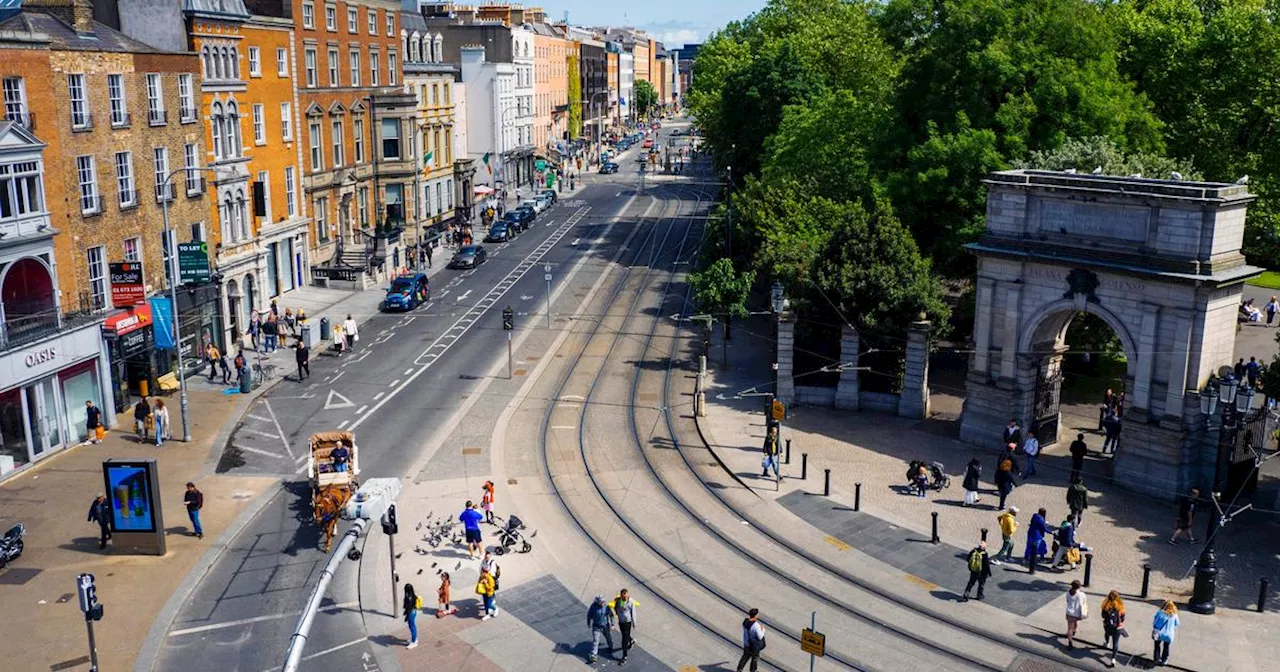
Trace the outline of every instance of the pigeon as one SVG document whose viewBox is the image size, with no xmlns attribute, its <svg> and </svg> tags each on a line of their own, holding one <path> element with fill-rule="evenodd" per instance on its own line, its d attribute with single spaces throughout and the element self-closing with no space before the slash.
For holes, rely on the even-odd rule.
<svg viewBox="0 0 1280 672">
<path fill-rule="evenodd" d="M 1182 174 L 1176 171 L 1172 171 L 1170 175 L 1170 179 L 1179 181 L 1183 179 Z"/>
<path fill-rule="evenodd" d="M 431 566 L 433 568 L 437 567 L 438 563 L 439 562 L 433 562 Z"/>
<path fill-rule="evenodd" d="M 416 573 L 417 575 L 421 575 L 422 574 L 424 570 L 421 568 L 419 569 L 418 569 Z"/>
<path fill-rule="evenodd" d="M 1095 167 L 1091 172 L 1092 175 L 1098 175 L 1102 174 L 1103 170 L 1103 167 L 1099 165 L 1099 166 Z"/>
<path fill-rule="evenodd" d="M 1247 185 L 1249 182 L 1249 176 L 1246 174 L 1238 179 L 1234 184 L 1241 185 Z"/>
<path fill-rule="evenodd" d="M 455 571 L 456 571 L 461 568 L 462 564 L 462 563 L 460 560 L 455 567 Z"/>
<path fill-rule="evenodd" d="M 395 557 L 396 559 L 400 559 L 403 554 L 403 552 L 396 554 Z"/>
<path fill-rule="evenodd" d="M 1064 173 L 1069 174 L 1076 174 L 1077 172 L 1078 171 L 1074 168 L 1068 168 L 1063 171 Z"/>
<path fill-rule="evenodd" d="M 421 530 L 422 526 L 422 522 L 418 522 L 415 528 L 415 531 L 417 531 Z"/>
</svg>

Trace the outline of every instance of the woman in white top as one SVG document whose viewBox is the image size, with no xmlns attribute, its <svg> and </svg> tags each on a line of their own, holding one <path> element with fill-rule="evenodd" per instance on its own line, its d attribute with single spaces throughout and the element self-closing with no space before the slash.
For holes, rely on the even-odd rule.
<svg viewBox="0 0 1280 672">
<path fill-rule="evenodd" d="M 153 415 L 155 426 L 155 439 L 157 447 L 162 445 L 164 440 L 170 438 L 170 418 L 168 409 L 162 399 L 156 399 L 153 411 Z"/>
<path fill-rule="evenodd" d="M 357 325 L 350 313 L 342 324 L 342 331 L 345 336 L 347 349 L 349 350 L 353 348 L 355 343 L 358 339 L 358 334 Z"/>
<path fill-rule="evenodd" d="M 1078 580 L 1073 580 L 1066 595 L 1066 616 L 1067 626 L 1066 633 L 1068 649 L 1074 648 L 1073 641 L 1079 621 L 1087 619 L 1088 615 L 1088 609 L 1085 592 L 1081 589 L 1082 583 Z"/>
</svg>

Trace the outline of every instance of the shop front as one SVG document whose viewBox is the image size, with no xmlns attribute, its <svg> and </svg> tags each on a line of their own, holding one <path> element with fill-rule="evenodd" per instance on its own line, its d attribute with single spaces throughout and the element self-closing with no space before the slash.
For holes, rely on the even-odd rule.
<svg viewBox="0 0 1280 672">
<path fill-rule="evenodd" d="M 171 351 L 157 350 L 155 346 L 152 309 L 149 304 L 142 304 L 112 315 L 105 320 L 102 326 L 102 335 L 106 342 L 110 360 L 110 376 L 114 408 L 117 413 L 126 412 L 134 397 L 149 395 L 158 389 L 156 381 L 173 370 Z"/>
<path fill-rule="evenodd" d="M 194 284 L 187 284 L 179 287 L 177 301 L 180 325 L 182 357 L 189 376 L 203 368 L 203 354 L 207 345 L 211 343 L 221 351 L 226 351 L 223 337 L 220 286 L 216 281 Z"/>
<path fill-rule="evenodd" d="M 0 479 L 64 448 L 86 440 L 86 401 L 90 401 L 102 410 L 102 420 L 108 427 L 114 424 L 111 405 L 103 402 L 111 398 L 108 359 L 97 323 L 91 323 L 76 329 L 64 330 L 60 335 L 0 354 L 0 420 Z"/>
</svg>

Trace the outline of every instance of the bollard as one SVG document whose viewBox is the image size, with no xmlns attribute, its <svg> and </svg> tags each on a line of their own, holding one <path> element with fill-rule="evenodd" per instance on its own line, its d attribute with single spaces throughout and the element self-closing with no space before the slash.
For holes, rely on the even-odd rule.
<svg viewBox="0 0 1280 672">
<path fill-rule="evenodd" d="M 855 483 L 855 493 L 854 510 L 855 512 L 860 511 L 861 487 L 861 483 Z"/>
<path fill-rule="evenodd" d="M 985 543 L 988 539 L 988 528 L 983 527 L 985 528 L 981 528 L 981 541 Z"/>
<path fill-rule="evenodd" d="M 935 511 L 931 513 L 932 521 L 932 534 L 931 543 L 935 544 L 940 543 L 940 537 L 938 531 L 938 512 Z"/>
<path fill-rule="evenodd" d="M 787 438 L 785 444 L 785 464 L 790 464 L 791 446 L 791 439 Z"/>
<path fill-rule="evenodd" d="M 1140 597 L 1145 600 L 1148 596 L 1149 590 L 1149 581 L 1151 569 L 1150 564 L 1143 564 L 1143 576 Z"/>
<path fill-rule="evenodd" d="M 1083 582 L 1083 587 L 1089 587 L 1091 578 L 1092 562 L 1094 557 L 1093 553 L 1085 553 L 1085 562 Z"/>
<path fill-rule="evenodd" d="M 824 470 L 824 496 L 830 496 L 830 474 L 831 470 L 829 468 Z"/>
<path fill-rule="evenodd" d="M 1265 607 L 1266 599 L 1269 593 L 1269 580 L 1266 578 L 1261 578 L 1257 603 L 1257 612 L 1262 613 L 1265 611 Z"/>
<path fill-rule="evenodd" d="M 801 476 L 801 480 L 807 480 L 807 453 L 802 453 Z"/>
</svg>

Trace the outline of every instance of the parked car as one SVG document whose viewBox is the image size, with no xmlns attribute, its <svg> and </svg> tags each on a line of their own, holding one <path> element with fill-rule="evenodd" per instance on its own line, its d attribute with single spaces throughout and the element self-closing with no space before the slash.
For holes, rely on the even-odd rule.
<svg viewBox="0 0 1280 672">
<path fill-rule="evenodd" d="M 554 191 L 550 196 L 545 191 L 536 195 L 533 200 L 540 206 L 543 211 L 550 207 L 554 202 Z"/>
<path fill-rule="evenodd" d="M 544 208 L 544 204 L 538 202 L 536 198 L 527 198 L 522 200 L 517 207 L 529 207 L 533 209 L 536 214 L 541 214 Z"/>
<path fill-rule="evenodd" d="M 500 220 L 491 226 L 484 240 L 486 242 L 506 242 L 513 238 L 515 234 L 513 228 L 508 226 L 508 223 L 504 220 Z"/>
<path fill-rule="evenodd" d="M 601 174 L 614 174 L 618 172 L 619 167 L 617 163 L 610 161 L 601 164 L 598 172 Z"/>
<path fill-rule="evenodd" d="M 508 227 L 517 233 L 528 229 L 534 218 L 534 214 L 531 209 L 525 208 L 515 208 L 505 213 L 502 221 L 507 223 Z"/>
<path fill-rule="evenodd" d="M 547 196 L 550 200 L 552 204 L 556 203 L 558 200 L 558 195 L 556 191 L 552 189 L 544 189 L 538 194 Z"/>
<path fill-rule="evenodd" d="M 457 269 L 477 267 L 485 261 L 487 257 L 487 253 L 483 247 L 479 245 L 469 245 L 460 248 L 453 256 L 447 267 Z"/>
<path fill-rule="evenodd" d="M 407 273 L 395 278 L 387 289 L 385 297 L 380 308 L 384 311 L 402 310 L 407 311 L 412 310 L 428 300 L 430 296 L 429 278 L 424 273 Z"/>
</svg>

